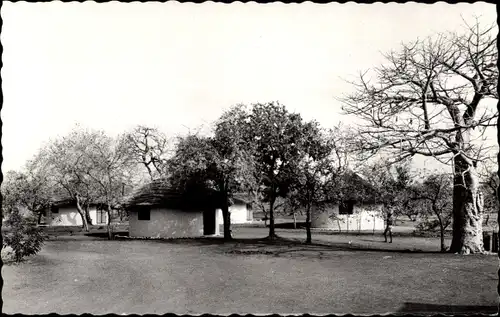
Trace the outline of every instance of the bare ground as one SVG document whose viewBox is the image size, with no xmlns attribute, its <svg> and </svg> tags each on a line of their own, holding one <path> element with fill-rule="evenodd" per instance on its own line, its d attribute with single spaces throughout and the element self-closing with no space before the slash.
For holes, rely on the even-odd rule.
<svg viewBox="0 0 500 317">
<path fill-rule="evenodd" d="M 277 234 L 286 238 L 275 243 L 261 239 L 266 233 L 264 228 L 241 228 L 234 231 L 236 241 L 227 244 L 216 238 L 188 240 L 154 241 L 122 240 L 110 241 L 82 236 L 60 236 L 47 242 L 41 253 L 18 265 L 7 265 L 2 268 L 4 312 L 29 314 L 48 313 L 137 314 L 170 312 L 181 314 L 279 313 L 284 314 L 310 313 L 315 314 L 345 313 L 368 314 L 407 312 L 447 312 L 452 313 L 483 312 L 496 312 L 497 298 L 496 292 L 498 259 L 490 255 L 462 256 L 438 253 L 439 241 L 420 238 L 395 238 L 393 244 L 383 243 L 383 237 L 366 235 L 313 235 L 314 244 L 310 246 L 303 245 L 304 232 L 279 230 Z"/>
</svg>

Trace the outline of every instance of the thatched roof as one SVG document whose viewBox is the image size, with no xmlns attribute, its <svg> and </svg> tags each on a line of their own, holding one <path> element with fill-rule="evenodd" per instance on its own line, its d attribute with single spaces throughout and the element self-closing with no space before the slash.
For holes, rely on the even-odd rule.
<svg viewBox="0 0 500 317">
<path fill-rule="evenodd" d="M 137 189 L 123 205 L 127 209 L 134 209 L 134 207 L 144 206 L 172 208 L 184 210 L 203 210 L 207 209 L 218 208 L 219 206 L 218 200 L 216 194 L 212 191 L 183 192 L 170 186 L 168 183 L 163 180 L 156 180 Z"/>
<path fill-rule="evenodd" d="M 344 200 L 349 200 L 358 202 L 369 203 L 376 203 L 378 194 L 376 186 L 371 183 L 357 173 L 350 171 L 345 173 L 342 180 L 344 184 L 343 189 L 343 196 Z"/>
<path fill-rule="evenodd" d="M 253 202 L 255 200 L 250 196 L 252 195 L 245 193 L 241 192 L 239 193 L 234 193 L 232 198 L 234 203 L 239 203 L 248 204 Z"/>
</svg>

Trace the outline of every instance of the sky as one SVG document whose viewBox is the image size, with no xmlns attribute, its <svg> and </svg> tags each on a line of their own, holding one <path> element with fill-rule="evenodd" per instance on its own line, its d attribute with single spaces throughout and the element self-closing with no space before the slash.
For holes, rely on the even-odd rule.
<svg viewBox="0 0 500 317">
<path fill-rule="evenodd" d="M 4 100 L 1 112 L 3 156 L 2 171 L 19 170 L 47 140 L 67 134 L 77 123 L 86 128 L 101 129 L 114 136 L 141 124 L 153 126 L 172 136 L 187 133 L 216 120 L 224 110 L 235 104 L 278 101 L 308 120 L 316 119 L 325 127 L 331 127 L 341 121 L 348 123 L 353 119 L 342 116 L 340 103 L 337 99 L 353 89 L 347 80 L 353 79 L 359 72 L 378 65 L 383 61 L 381 53 L 396 49 L 400 44 L 440 32 L 462 30 L 464 18 L 469 20 L 475 16 L 489 24 L 496 21 L 496 5 L 484 3 L 450 5 L 442 2 L 430 5 L 414 3 L 398 4 L 281 4 L 234 3 L 229 5 L 213 3 L 194 4 L 169 2 L 132 3 L 58 2 L 41 3 L 11 2 L 5 1 L 1 11 L 3 25 L 0 37 L 3 47 L 2 87 Z M 433 164 L 432 160 L 421 163 L 427 168 Z"/>
</svg>

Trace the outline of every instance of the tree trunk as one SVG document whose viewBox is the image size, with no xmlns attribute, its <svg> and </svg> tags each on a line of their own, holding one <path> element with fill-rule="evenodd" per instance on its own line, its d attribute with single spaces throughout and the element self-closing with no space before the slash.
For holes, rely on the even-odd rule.
<svg viewBox="0 0 500 317">
<path fill-rule="evenodd" d="M 311 219 L 310 204 L 308 204 L 306 211 L 306 244 L 310 244 L 312 243 L 311 228 Z"/>
<path fill-rule="evenodd" d="M 347 214 L 346 217 L 347 221 L 346 219 L 346 231 L 349 232 L 349 214 Z"/>
<path fill-rule="evenodd" d="M 440 248 L 441 252 L 446 252 L 445 242 L 444 237 L 445 228 L 441 225 L 440 228 Z"/>
<path fill-rule="evenodd" d="M 479 182 L 475 167 L 462 157 L 458 155 L 454 160 L 454 178 L 453 201 L 453 237 L 449 252 L 463 254 L 476 253 L 480 253 L 484 252 L 482 237 L 482 214 L 481 209 L 478 205 L 478 192 Z"/>
<path fill-rule="evenodd" d="M 274 207 L 275 197 L 271 197 L 269 204 L 270 208 L 269 213 L 269 236 L 270 240 L 273 240 L 277 237 L 275 233 L 274 213 Z"/>
<path fill-rule="evenodd" d="M 111 229 L 111 207 L 109 202 L 107 205 L 107 228 L 108 240 L 113 240 L 113 233 Z"/>
<path fill-rule="evenodd" d="M 442 252 L 446 252 L 446 249 L 444 239 L 445 228 L 439 211 L 436 205 L 435 206 L 435 202 L 433 202 L 432 205 L 432 209 L 438 220 L 440 229 L 440 251 Z"/>
<path fill-rule="evenodd" d="M 372 235 L 375 235 L 376 224 L 375 220 L 376 222 L 375 216 L 374 214 L 373 219 L 373 224 Z"/>
<path fill-rule="evenodd" d="M 41 224 L 42 212 L 40 212 L 39 211 L 38 216 L 37 224 Z"/>
<path fill-rule="evenodd" d="M 81 205 L 79 196 L 77 194 L 76 197 L 76 204 L 77 210 L 80 215 L 82 219 L 82 227 L 87 233 L 89 230 L 89 229 L 87 221 L 84 210 L 83 210 Z"/>
<path fill-rule="evenodd" d="M 87 203 L 89 202 L 85 203 L 85 207 L 84 210 L 86 219 L 88 224 L 92 225 L 92 218 L 90 217 L 89 208 L 89 203 Z"/>
<path fill-rule="evenodd" d="M 293 215 L 293 225 L 294 229 L 297 229 L 296 218 L 296 213 L 294 210 Z"/>
<path fill-rule="evenodd" d="M 223 222 L 224 240 L 227 241 L 232 240 L 231 229 L 231 223 L 230 216 L 228 199 L 227 195 L 224 195 L 222 206 Z"/>
</svg>

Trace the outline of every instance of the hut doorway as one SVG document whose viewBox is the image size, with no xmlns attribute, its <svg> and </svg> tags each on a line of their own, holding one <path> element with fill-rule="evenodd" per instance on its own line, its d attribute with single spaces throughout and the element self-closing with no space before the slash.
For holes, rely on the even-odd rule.
<svg viewBox="0 0 500 317">
<path fill-rule="evenodd" d="M 203 213 L 203 234 L 206 235 L 214 235 L 216 232 L 216 210 L 214 209 L 212 210 L 205 210 Z"/>
</svg>

